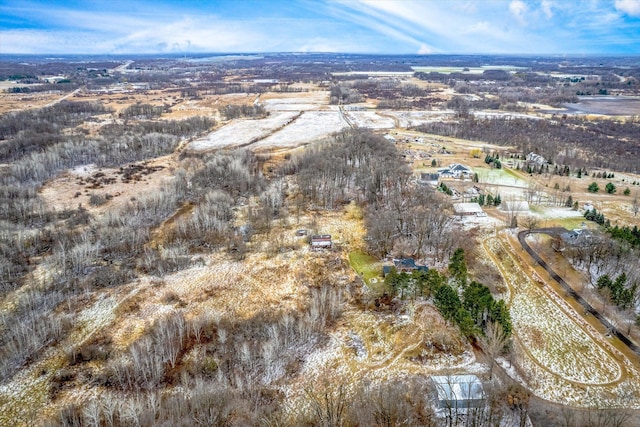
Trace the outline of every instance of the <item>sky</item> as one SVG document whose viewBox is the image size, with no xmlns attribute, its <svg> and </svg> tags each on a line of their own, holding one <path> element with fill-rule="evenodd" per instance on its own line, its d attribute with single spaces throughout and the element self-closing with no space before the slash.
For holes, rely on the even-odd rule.
<svg viewBox="0 0 640 427">
<path fill-rule="evenodd" d="M 389 54 L 586 54 L 640 55 L 640 0 L 190 0 L 80 0 L 58 1 L 30 0 L 0 0 L 0 60 L 2 54 L 121 54 L 154 53 L 327 52 Z"/>
</svg>

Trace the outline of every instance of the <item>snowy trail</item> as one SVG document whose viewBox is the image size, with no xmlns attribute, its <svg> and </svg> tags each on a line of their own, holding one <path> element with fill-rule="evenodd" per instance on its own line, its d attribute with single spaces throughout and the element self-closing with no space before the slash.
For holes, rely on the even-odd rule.
<svg viewBox="0 0 640 427">
<path fill-rule="evenodd" d="M 518 239 L 523 248 L 532 256 L 540 266 L 546 270 L 553 279 L 563 287 L 568 294 L 578 302 L 581 306 L 585 308 L 585 312 L 597 318 L 608 331 L 614 335 L 631 350 L 640 356 L 640 347 L 633 342 L 606 319 L 600 312 L 596 310 L 585 300 L 560 276 L 532 249 L 525 240 L 527 236 L 534 233 L 546 234 L 550 236 L 555 236 L 560 232 L 565 232 L 569 230 L 554 228 L 548 228 L 546 229 L 529 230 L 521 231 L 518 235 Z"/>
<path fill-rule="evenodd" d="M 517 254 L 513 245 L 492 234 L 484 237 L 481 243 L 485 253 L 498 269 L 509 289 L 508 301 L 514 322 L 514 342 L 519 365 L 527 377 L 536 380 L 520 381 L 536 395 L 547 400 L 579 407 L 586 407 L 600 403 L 594 400 L 596 394 L 604 394 L 608 396 L 606 404 L 614 406 L 622 404 L 617 400 L 628 390 L 640 391 L 640 373 L 634 363 L 602 336 L 600 332 L 585 319 L 553 289 L 540 278 L 534 268 Z M 542 342 L 537 345 L 531 339 L 530 330 L 543 332 Z M 585 385 L 590 390 L 598 392 L 585 396 Z M 536 311 L 536 307 L 547 307 L 543 312 Z"/>
</svg>

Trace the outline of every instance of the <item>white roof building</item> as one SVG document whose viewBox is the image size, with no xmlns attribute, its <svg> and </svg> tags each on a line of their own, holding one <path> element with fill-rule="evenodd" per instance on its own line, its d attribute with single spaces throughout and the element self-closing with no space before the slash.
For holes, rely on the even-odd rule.
<svg viewBox="0 0 640 427">
<path fill-rule="evenodd" d="M 446 410 L 454 410 L 458 413 L 463 413 L 468 409 L 483 407 L 486 403 L 482 384 L 476 375 L 452 375 L 448 376 L 432 376 L 431 378 L 435 386 L 437 393 L 439 414 L 446 415 Z"/>
<path fill-rule="evenodd" d="M 453 207 L 456 214 L 462 216 L 486 216 L 486 214 L 478 203 L 454 203 Z"/>
</svg>

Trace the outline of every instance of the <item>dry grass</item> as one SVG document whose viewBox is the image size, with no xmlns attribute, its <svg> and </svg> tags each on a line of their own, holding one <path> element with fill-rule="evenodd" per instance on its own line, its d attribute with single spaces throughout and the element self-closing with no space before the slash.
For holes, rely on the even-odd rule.
<svg viewBox="0 0 640 427">
<path fill-rule="evenodd" d="M 146 162 L 138 162 L 134 165 L 143 165 L 149 168 L 157 167 L 162 169 L 143 174 L 135 174 L 139 178 L 126 182 L 122 181 L 123 176 L 118 168 L 97 168 L 93 165 L 81 166 L 68 171 L 49 181 L 40 189 L 40 194 L 49 209 L 53 211 L 61 211 L 75 209 L 80 205 L 93 214 L 101 214 L 108 210 L 116 210 L 132 200 L 159 189 L 166 182 L 172 178 L 176 162 L 176 155 L 168 155 Z M 107 203 L 97 206 L 92 206 L 90 199 L 92 194 L 107 196 Z M 99 185 L 95 185 L 89 182 L 90 178 L 98 176 Z"/>
</svg>

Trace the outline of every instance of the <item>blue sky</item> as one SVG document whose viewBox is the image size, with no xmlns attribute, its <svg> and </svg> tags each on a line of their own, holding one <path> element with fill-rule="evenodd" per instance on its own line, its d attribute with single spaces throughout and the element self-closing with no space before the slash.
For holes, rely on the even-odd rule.
<svg viewBox="0 0 640 427">
<path fill-rule="evenodd" d="M 448 54 L 452 53 L 541 54 L 640 54 L 640 0 L 267 0 L 143 0 L 78 0 L 74 1 L 2 0 L 0 4 L 0 54 L 25 53 L 93 53 L 98 54 L 216 52 L 331 52 L 394 54 Z"/>
</svg>

